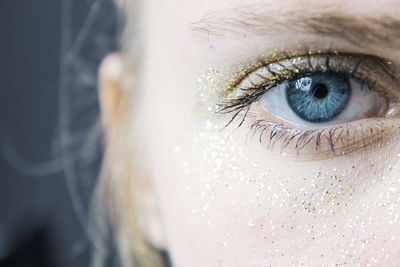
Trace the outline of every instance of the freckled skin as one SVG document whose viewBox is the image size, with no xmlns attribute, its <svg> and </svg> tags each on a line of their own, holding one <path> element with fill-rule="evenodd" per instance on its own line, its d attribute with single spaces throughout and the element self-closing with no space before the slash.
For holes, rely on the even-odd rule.
<svg viewBox="0 0 400 267">
<path fill-rule="evenodd" d="M 146 64 L 143 68 L 143 95 L 137 113 L 145 119 L 139 141 L 146 144 L 143 154 L 160 202 L 170 253 L 175 267 L 234 266 L 400 266 L 400 229 L 399 220 L 400 208 L 399 121 L 395 118 L 382 123 L 375 138 L 362 142 L 343 155 L 312 154 L 311 149 L 299 155 L 284 154 L 268 149 L 267 144 L 249 136 L 248 123 L 237 129 L 233 125 L 221 131 L 229 117 L 213 113 L 218 93 L 232 74 L 230 68 L 282 45 L 312 43 L 322 49 L 333 45 L 335 50 L 352 53 L 365 53 L 389 58 L 396 63 L 400 61 L 400 54 L 387 50 L 366 51 L 334 40 L 301 35 L 295 36 L 277 35 L 215 40 L 207 45 L 190 34 L 185 25 L 199 19 L 211 8 L 225 8 L 236 5 L 239 1 L 200 1 L 195 3 L 171 1 L 146 1 L 146 41 L 149 45 L 144 56 Z M 335 6 L 347 5 L 348 10 L 358 10 L 358 6 L 369 6 L 364 12 L 398 15 L 398 2 L 393 1 L 377 4 L 372 1 L 354 1 L 350 3 L 335 0 Z M 290 6 L 314 5 L 319 8 L 335 8 L 319 1 L 291 1 L 279 3 L 266 1 L 267 11 L 274 5 L 283 10 Z M 206 72 L 211 65 L 220 70 L 220 74 Z"/>
</svg>

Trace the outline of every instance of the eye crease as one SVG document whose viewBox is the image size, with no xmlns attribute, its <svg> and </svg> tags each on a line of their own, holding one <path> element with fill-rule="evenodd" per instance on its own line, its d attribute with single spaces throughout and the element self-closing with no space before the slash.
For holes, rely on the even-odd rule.
<svg viewBox="0 0 400 267">
<path fill-rule="evenodd" d="M 398 78 L 394 74 L 386 60 L 372 56 L 353 54 L 327 53 L 283 58 L 269 63 L 265 62 L 255 70 L 245 75 L 239 83 L 235 85 L 227 97 L 220 106 L 218 113 L 223 114 L 232 114 L 227 126 L 238 122 L 237 126 L 242 126 L 248 119 L 253 135 L 258 133 L 260 142 L 267 141 L 269 147 L 274 148 L 276 143 L 281 145 L 279 152 L 284 153 L 308 154 L 329 153 L 335 155 L 348 153 L 359 147 L 363 147 L 381 137 L 378 133 L 390 124 L 395 117 L 390 115 L 399 113 L 392 110 L 397 110 L 400 95 Z"/>
</svg>

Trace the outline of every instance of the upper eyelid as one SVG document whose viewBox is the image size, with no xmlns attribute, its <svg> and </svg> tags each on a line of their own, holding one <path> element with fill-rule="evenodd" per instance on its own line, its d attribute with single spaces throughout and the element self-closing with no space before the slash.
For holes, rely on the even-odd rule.
<svg viewBox="0 0 400 267">
<path fill-rule="evenodd" d="M 369 73 L 365 73 L 367 70 L 376 73 L 378 71 L 382 78 L 387 78 L 379 82 L 384 82 L 389 79 L 391 82 L 399 76 L 395 74 L 395 70 L 391 68 L 388 60 L 373 56 L 356 54 L 332 52 L 326 53 L 317 53 L 313 54 L 309 53 L 305 55 L 296 55 L 292 57 L 288 56 L 283 57 L 269 61 L 264 59 L 259 59 L 260 64 L 248 69 L 248 71 L 239 78 L 235 83 L 231 83 L 232 88 L 229 90 L 233 91 L 238 88 L 242 88 L 250 87 L 255 82 L 250 80 L 252 73 L 260 77 L 259 73 L 264 67 L 271 76 L 272 77 L 267 77 L 263 76 L 266 80 L 270 79 L 272 80 L 277 79 L 276 75 L 286 75 L 281 72 L 289 72 L 291 76 L 282 77 L 289 79 L 298 73 L 304 70 L 305 72 L 320 71 L 325 71 L 327 70 L 322 68 L 328 68 L 334 71 L 347 73 L 353 78 L 363 78 L 371 80 Z M 277 65 L 281 66 L 283 70 L 272 69 L 272 67 Z M 347 61 L 355 60 L 355 65 L 348 62 Z M 302 65 L 300 65 L 295 61 L 301 61 Z M 250 86 L 245 86 L 245 83 L 250 83 Z M 288 63 L 286 66 L 281 62 Z M 339 68 L 335 69 L 334 70 L 334 65 Z"/>
</svg>

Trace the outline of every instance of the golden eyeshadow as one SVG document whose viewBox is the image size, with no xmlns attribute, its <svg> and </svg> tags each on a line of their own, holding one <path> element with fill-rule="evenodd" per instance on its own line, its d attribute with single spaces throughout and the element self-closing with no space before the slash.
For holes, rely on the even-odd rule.
<svg viewBox="0 0 400 267">
<path fill-rule="evenodd" d="M 254 68 L 246 72 L 242 70 L 228 83 L 226 91 L 230 93 L 234 92 L 237 88 L 241 89 L 262 84 L 269 85 L 273 85 L 280 80 L 285 79 L 289 80 L 303 72 L 330 71 L 348 73 L 353 77 L 360 80 L 364 80 L 368 85 L 373 86 L 377 89 L 381 88 L 390 89 L 393 83 L 396 78 L 394 72 L 387 63 L 386 60 L 375 57 L 355 54 L 350 54 L 334 52 L 331 53 L 309 54 L 291 57 L 287 57 L 272 61 L 264 61 L 267 59 L 260 59 L 258 64 L 254 64 Z"/>
</svg>

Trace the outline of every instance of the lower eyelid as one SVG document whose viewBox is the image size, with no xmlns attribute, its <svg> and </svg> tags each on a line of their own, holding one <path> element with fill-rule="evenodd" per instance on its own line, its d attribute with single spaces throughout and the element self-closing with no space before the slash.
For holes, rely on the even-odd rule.
<svg viewBox="0 0 400 267">
<path fill-rule="evenodd" d="M 380 146 L 389 141 L 392 136 L 400 135 L 400 127 L 398 126 L 400 121 L 400 104 L 393 102 L 389 104 L 389 107 L 381 117 L 360 119 L 345 123 L 317 129 L 308 129 L 295 128 L 291 125 L 269 113 L 264 111 L 257 101 L 252 106 L 248 114 L 251 131 L 251 136 L 261 143 L 266 145 L 267 150 L 275 153 L 284 155 L 288 157 L 292 156 L 303 161 L 319 159 L 327 159 L 347 154 L 364 149 L 373 144 Z"/>
<path fill-rule="evenodd" d="M 346 155 L 353 152 L 367 147 L 372 144 L 384 144 L 385 140 L 389 140 L 391 136 L 399 135 L 400 131 L 399 122 L 399 118 L 381 118 L 377 119 L 366 119 L 355 121 L 329 128 L 309 130 L 292 129 L 276 122 L 263 119 L 256 120 L 251 124 L 252 136 L 262 143 L 265 143 L 267 150 L 287 156 L 292 156 L 296 157 L 300 155 L 302 160 L 328 159 L 337 156 Z"/>
</svg>

